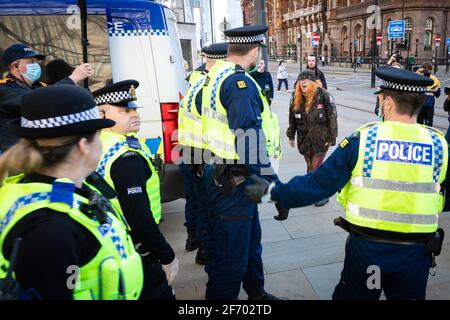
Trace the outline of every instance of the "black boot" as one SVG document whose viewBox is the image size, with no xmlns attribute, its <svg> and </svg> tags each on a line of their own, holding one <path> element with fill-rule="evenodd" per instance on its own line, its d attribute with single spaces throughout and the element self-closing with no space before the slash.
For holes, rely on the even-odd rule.
<svg viewBox="0 0 450 320">
<path fill-rule="evenodd" d="M 186 245 L 185 247 L 186 251 L 190 252 L 195 250 L 199 248 L 201 244 L 196 238 L 195 234 L 196 233 L 192 231 L 188 231 L 188 237 L 186 241 Z"/>
<path fill-rule="evenodd" d="M 195 262 L 200 265 L 206 265 L 207 263 L 207 251 L 205 245 L 206 244 L 201 244 L 198 250 L 196 255 Z"/>
<path fill-rule="evenodd" d="M 259 293 L 254 295 L 253 294 L 248 296 L 248 300 L 252 301 L 271 300 L 289 300 L 288 298 L 282 297 L 277 297 L 265 291 L 263 291 Z"/>
</svg>

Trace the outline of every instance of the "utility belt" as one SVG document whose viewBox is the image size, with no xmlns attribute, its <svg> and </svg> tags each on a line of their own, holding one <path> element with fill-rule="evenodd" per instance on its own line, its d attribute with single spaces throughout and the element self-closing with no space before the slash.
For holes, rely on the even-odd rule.
<svg viewBox="0 0 450 320">
<path fill-rule="evenodd" d="M 339 217 L 334 220 L 334 224 L 340 227 L 351 234 L 353 234 L 363 239 L 374 242 L 383 243 L 393 244 L 408 245 L 418 245 L 423 246 L 425 255 L 430 255 L 432 259 L 431 267 L 434 273 L 430 273 L 433 277 L 436 273 L 435 272 L 436 266 L 435 257 L 439 256 L 441 253 L 445 235 L 444 229 L 438 228 L 434 235 L 428 238 L 413 240 L 394 239 L 385 237 L 379 237 L 365 233 L 361 232 L 358 227 L 352 224 L 343 218 Z"/>
<path fill-rule="evenodd" d="M 240 165 L 232 164 L 234 165 L 220 164 L 214 164 L 214 181 L 217 187 L 221 193 L 226 194 L 231 194 L 237 188 L 247 180 L 245 179 L 251 175 L 245 165 Z"/>
</svg>

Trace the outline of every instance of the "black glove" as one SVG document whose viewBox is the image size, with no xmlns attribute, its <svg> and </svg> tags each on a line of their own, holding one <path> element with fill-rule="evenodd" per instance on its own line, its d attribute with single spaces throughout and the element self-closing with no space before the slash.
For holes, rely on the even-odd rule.
<svg viewBox="0 0 450 320">
<path fill-rule="evenodd" d="M 255 184 L 248 186 L 246 186 L 245 191 L 245 195 L 252 201 L 257 203 L 261 203 L 261 198 L 265 195 L 267 194 L 270 183 L 268 181 L 253 174 L 249 177 L 255 182 Z"/>
<path fill-rule="evenodd" d="M 290 209 L 287 209 L 281 206 L 281 204 L 277 203 L 275 203 L 276 208 L 278 212 L 278 215 L 273 217 L 275 218 L 273 219 L 280 221 L 286 220 L 288 218 L 289 212 Z"/>
</svg>

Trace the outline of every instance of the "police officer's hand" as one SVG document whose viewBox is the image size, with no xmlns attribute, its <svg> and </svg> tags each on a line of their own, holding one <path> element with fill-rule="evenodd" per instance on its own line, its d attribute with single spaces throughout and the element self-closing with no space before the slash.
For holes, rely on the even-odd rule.
<svg viewBox="0 0 450 320">
<path fill-rule="evenodd" d="M 175 278 L 178 273 L 179 269 L 179 260 L 175 257 L 173 261 L 169 264 L 165 265 L 162 265 L 162 267 L 165 273 L 166 273 L 166 277 L 169 285 L 171 285 L 173 282 Z"/>
<path fill-rule="evenodd" d="M 281 206 L 281 204 L 277 203 L 275 205 L 278 212 L 278 215 L 273 217 L 275 220 L 282 221 L 287 219 L 289 214 L 289 209 L 287 209 Z"/>
<path fill-rule="evenodd" d="M 70 78 L 76 83 L 85 79 L 92 76 L 93 72 L 91 65 L 87 63 L 83 64 L 82 64 L 76 67 L 69 78 Z"/>
<path fill-rule="evenodd" d="M 295 148 L 295 141 L 293 140 L 289 140 L 289 145 L 293 148 Z"/>
<path fill-rule="evenodd" d="M 245 193 L 247 197 L 248 198 L 252 201 L 257 203 L 261 203 L 261 198 L 265 195 L 267 194 L 270 183 L 266 180 L 255 175 L 251 175 L 251 179 L 256 183 L 254 184 L 246 187 Z"/>
</svg>

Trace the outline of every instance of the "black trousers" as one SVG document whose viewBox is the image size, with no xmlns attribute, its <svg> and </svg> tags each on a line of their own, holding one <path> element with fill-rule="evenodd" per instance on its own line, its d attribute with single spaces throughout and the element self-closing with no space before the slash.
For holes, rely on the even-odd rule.
<svg viewBox="0 0 450 320">
<path fill-rule="evenodd" d="M 278 91 L 282 90 L 281 89 L 282 83 L 286 84 L 285 85 L 286 90 L 289 90 L 288 85 L 288 80 L 286 79 L 278 79 Z"/>
<path fill-rule="evenodd" d="M 431 127 L 432 125 L 433 127 L 434 108 L 426 107 L 422 107 L 422 108 L 418 114 L 417 123 L 422 124 L 424 124 Z"/>
<path fill-rule="evenodd" d="M 169 286 L 167 280 L 166 275 L 161 265 L 157 260 L 153 262 L 143 257 L 144 281 L 143 288 L 139 300 L 175 300 L 175 297 L 173 293 L 172 287 Z"/>
</svg>

